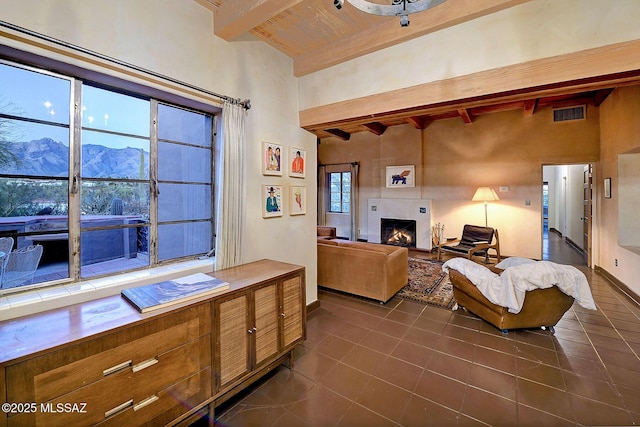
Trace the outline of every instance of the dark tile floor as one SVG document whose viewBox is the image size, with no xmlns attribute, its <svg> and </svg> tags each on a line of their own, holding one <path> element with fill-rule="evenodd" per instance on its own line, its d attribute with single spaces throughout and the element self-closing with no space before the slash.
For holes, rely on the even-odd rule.
<svg viewBox="0 0 640 427">
<path fill-rule="evenodd" d="M 555 231 L 549 231 L 546 227 L 543 229 L 542 250 L 542 259 L 552 261 L 563 264 L 578 265 L 586 265 L 585 255 L 567 243 L 566 238 Z"/>
<path fill-rule="evenodd" d="M 308 314 L 306 342 L 296 350 L 296 361 L 293 371 L 283 366 L 216 412 L 217 426 L 475 426 L 640 425 L 640 308 L 608 283 L 602 276 L 580 266 L 587 276 L 599 310 L 592 312 L 574 304 L 555 328 L 555 334 L 541 330 L 511 331 L 506 335 L 465 310 L 451 311 L 396 298 L 383 305 L 372 301 L 319 289 L 319 307 Z"/>
</svg>

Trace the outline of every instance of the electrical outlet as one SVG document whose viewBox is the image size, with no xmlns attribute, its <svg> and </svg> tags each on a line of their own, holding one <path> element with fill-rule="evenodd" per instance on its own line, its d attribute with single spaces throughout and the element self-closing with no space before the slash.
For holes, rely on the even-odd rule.
<svg viewBox="0 0 640 427">
<path fill-rule="evenodd" d="M 615 265 L 617 268 L 618 264 L 618 260 L 616 257 L 615 261 Z"/>
</svg>

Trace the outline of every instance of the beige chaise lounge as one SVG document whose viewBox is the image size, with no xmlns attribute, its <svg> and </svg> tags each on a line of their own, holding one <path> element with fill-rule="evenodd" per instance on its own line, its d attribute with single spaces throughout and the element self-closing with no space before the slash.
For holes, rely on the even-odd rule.
<svg viewBox="0 0 640 427">
<path fill-rule="evenodd" d="M 318 255 L 318 285 L 327 288 L 345 292 L 385 302 L 395 295 L 401 288 L 407 284 L 408 266 L 408 249 L 403 247 L 343 240 L 326 240 L 318 239 L 317 245 Z"/>
<path fill-rule="evenodd" d="M 516 314 L 509 312 L 508 308 L 490 302 L 466 276 L 452 267 L 449 271 L 449 276 L 452 284 L 454 297 L 457 304 L 478 316 L 506 333 L 511 329 L 547 327 L 553 333 L 554 327 L 574 302 L 574 298 L 564 293 L 555 286 L 549 288 L 532 290 L 527 292 L 521 311 Z M 495 268 L 490 269 L 499 275 L 503 271 Z"/>
</svg>

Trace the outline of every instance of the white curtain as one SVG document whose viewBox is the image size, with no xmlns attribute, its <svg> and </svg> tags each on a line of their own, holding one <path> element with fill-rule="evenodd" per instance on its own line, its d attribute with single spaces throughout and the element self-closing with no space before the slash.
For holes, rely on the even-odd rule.
<svg viewBox="0 0 640 427">
<path fill-rule="evenodd" d="M 245 198 L 243 173 L 244 169 L 245 133 L 245 110 L 242 106 L 230 101 L 225 101 L 222 114 L 221 135 L 217 152 L 217 167 L 216 182 L 218 190 L 217 205 L 215 254 L 217 270 L 242 264 L 242 247 L 244 230 L 243 215 L 245 210 L 244 205 Z"/>
<path fill-rule="evenodd" d="M 322 226 L 326 225 L 326 215 L 328 191 L 327 188 L 327 177 L 326 166 L 320 165 L 318 168 L 318 184 L 317 219 L 318 224 L 316 225 Z"/>
<path fill-rule="evenodd" d="M 351 164 L 350 173 L 351 171 L 351 181 L 350 204 L 350 241 L 357 241 L 358 220 L 359 192 L 358 174 L 359 170 L 359 164 L 355 162 Z"/>
</svg>

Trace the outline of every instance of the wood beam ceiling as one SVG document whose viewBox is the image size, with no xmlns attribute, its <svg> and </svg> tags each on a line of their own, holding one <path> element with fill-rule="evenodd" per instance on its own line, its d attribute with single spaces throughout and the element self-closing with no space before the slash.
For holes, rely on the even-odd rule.
<svg viewBox="0 0 640 427">
<path fill-rule="evenodd" d="M 388 125 L 388 121 L 400 120 L 409 123 L 418 128 L 424 128 L 426 121 L 415 117 L 427 116 L 434 117 L 454 111 L 459 118 L 459 109 L 465 109 L 472 114 L 479 113 L 474 109 L 483 106 L 485 114 L 491 108 L 520 108 L 531 113 L 541 105 L 537 99 L 570 94 L 575 98 L 577 93 L 603 90 L 598 99 L 602 98 L 611 90 L 622 85 L 638 84 L 640 80 L 640 40 L 636 40 L 528 62 L 392 91 L 308 109 L 300 112 L 300 123 L 303 128 L 313 132 L 329 128 L 343 128 L 347 125 L 361 125 L 365 123 L 378 122 Z M 523 106 L 525 101 L 529 102 L 528 107 Z M 559 97 L 555 103 L 563 101 Z M 551 68 L 555 73 L 548 73 Z"/>
<path fill-rule="evenodd" d="M 351 134 L 340 129 L 334 128 L 330 128 L 332 129 L 326 129 L 325 132 L 337 137 L 342 140 L 347 141 L 350 139 Z"/>
<path fill-rule="evenodd" d="M 631 41 L 558 56 L 452 78 L 309 109 L 300 112 L 300 126 L 320 137 L 331 135 L 346 141 L 356 132 L 367 131 L 379 136 L 389 127 L 408 123 L 417 129 L 424 129 L 437 120 L 456 118 L 471 126 L 479 115 L 521 108 L 524 116 L 530 116 L 543 106 L 558 108 L 579 103 L 599 106 L 616 86 L 640 83 L 640 41 Z M 213 13 L 215 34 L 230 42 L 245 33 L 251 33 L 292 58 L 296 77 L 307 74 L 412 39 L 533 0 L 449 0 L 427 11 L 410 15 L 410 27 L 401 27 L 397 19 L 372 15 L 360 11 L 348 3 L 339 11 L 328 0 L 194 0 Z"/>
<path fill-rule="evenodd" d="M 340 39 L 339 43 L 324 44 L 306 52 L 294 58 L 294 76 L 301 76 L 359 57 L 363 55 L 437 31 L 527 2 L 532 0 L 458 0 L 446 2 L 426 12 L 410 15 L 411 22 L 408 27 L 401 27 L 397 20 L 388 20 L 367 30 L 357 32 L 351 36 Z"/>
<path fill-rule="evenodd" d="M 387 128 L 388 127 L 379 122 L 373 122 L 371 123 L 366 123 L 362 125 L 369 131 L 379 136 L 383 134 L 386 130 Z"/>
<path fill-rule="evenodd" d="M 286 10 L 298 4 L 304 0 L 234 0 L 232 1 L 225 1 L 216 11 L 214 15 L 214 31 L 217 36 L 229 41 L 249 31 Z"/>
</svg>

